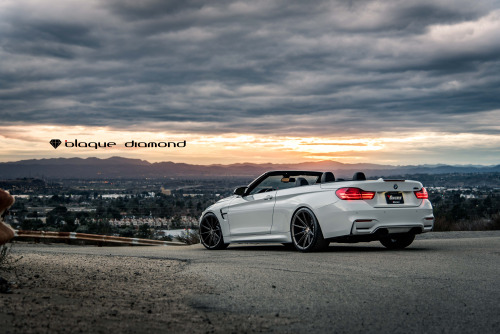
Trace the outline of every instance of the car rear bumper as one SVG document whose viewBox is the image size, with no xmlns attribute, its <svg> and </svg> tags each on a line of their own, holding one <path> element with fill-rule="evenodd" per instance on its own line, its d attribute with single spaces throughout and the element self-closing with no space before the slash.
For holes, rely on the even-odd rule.
<svg viewBox="0 0 500 334">
<path fill-rule="evenodd" d="M 434 219 L 432 206 L 429 201 L 424 201 L 419 207 L 379 208 L 374 208 L 361 202 L 354 207 L 350 206 L 343 207 L 338 204 L 329 208 L 324 207 L 318 214 L 321 227 L 325 238 L 332 238 L 341 236 L 356 235 L 366 235 L 408 233 L 423 233 L 432 231 L 434 224 Z"/>
<path fill-rule="evenodd" d="M 352 225 L 351 231 L 351 235 L 362 235 L 378 233 L 382 234 L 392 234 L 413 232 L 414 233 L 423 233 L 432 231 L 433 227 L 433 216 L 432 220 L 428 219 L 423 222 L 419 223 L 393 223 L 381 222 L 377 220 L 367 221 L 354 221 Z"/>
</svg>

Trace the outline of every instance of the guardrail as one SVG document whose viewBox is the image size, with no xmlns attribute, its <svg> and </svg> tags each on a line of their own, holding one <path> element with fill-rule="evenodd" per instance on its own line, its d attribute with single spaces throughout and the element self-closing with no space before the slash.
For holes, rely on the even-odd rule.
<svg viewBox="0 0 500 334">
<path fill-rule="evenodd" d="M 185 246 L 186 244 L 178 242 L 164 241 L 147 239 L 135 238 L 120 237 L 104 235 L 89 234 L 85 233 L 67 232 L 36 231 L 35 231 L 16 230 L 14 240 L 29 240 L 33 239 L 36 243 L 43 239 L 65 240 L 69 242 L 73 240 L 89 241 L 95 243 L 99 246 L 106 244 L 116 244 L 138 246 L 157 246 L 161 245 L 166 246 Z"/>
</svg>

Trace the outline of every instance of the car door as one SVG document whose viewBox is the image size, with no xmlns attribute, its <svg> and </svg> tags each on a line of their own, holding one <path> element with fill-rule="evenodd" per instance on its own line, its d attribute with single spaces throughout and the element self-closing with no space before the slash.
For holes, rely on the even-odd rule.
<svg viewBox="0 0 500 334">
<path fill-rule="evenodd" d="M 234 199 L 226 210 L 227 218 L 229 223 L 230 233 L 233 236 L 241 235 L 264 234 L 269 234 L 271 230 L 274 206 L 276 195 L 276 191 L 266 191 L 268 192 L 258 193 Z"/>
</svg>

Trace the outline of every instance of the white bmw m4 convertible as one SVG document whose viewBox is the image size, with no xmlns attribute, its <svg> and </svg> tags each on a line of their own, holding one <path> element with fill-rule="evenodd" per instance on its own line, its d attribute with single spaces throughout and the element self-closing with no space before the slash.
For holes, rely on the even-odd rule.
<svg viewBox="0 0 500 334">
<path fill-rule="evenodd" d="M 334 174 L 330 172 L 300 171 L 269 171 L 260 176 L 247 186 L 235 189 L 233 196 L 221 200 L 206 209 L 200 219 L 200 237 L 202 245 L 211 250 L 224 249 L 231 243 L 269 242 L 290 245 L 303 252 L 323 250 L 330 242 L 354 242 L 379 240 L 385 247 L 393 249 L 405 248 L 413 242 L 416 234 L 432 231 L 434 222 L 433 209 L 426 190 L 418 181 L 388 179 L 368 180 L 362 172 L 354 173 L 352 180 L 335 180 Z"/>
</svg>

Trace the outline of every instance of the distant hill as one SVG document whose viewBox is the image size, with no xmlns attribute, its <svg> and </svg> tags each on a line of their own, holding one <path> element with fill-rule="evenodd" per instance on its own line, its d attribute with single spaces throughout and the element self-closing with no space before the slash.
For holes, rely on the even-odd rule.
<svg viewBox="0 0 500 334">
<path fill-rule="evenodd" d="M 368 176 L 377 176 L 419 174 L 472 173 L 500 172 L 500 165 L 492 166 L 477 166 L 469 165 L 465 166 L 437 165 L 397 166 L 364 163 L 352 164 L 346 164 L 334 161 L 307 162 L 294 164 L 274 164 L 268 163 L 264 164 L 242 163 L 223 165 L 218 164 L 210 165 L 197 165 L 182 163 L 167 162 L 151 163 L 143 160 L 118 157 L 112 157 L 107 159 L 91 158 L 71 158 L 37 159 L 0 163 L 0 179 L 8 179 L 24 177 L 32 177 L 52 179 L 66 179 L 85 178 L 89 179 L 142 178 L 195 178 L 240 177 L 254 177 L 268 170 L 307 170 L 332 171 L 338 177 L 350 177 L 355 171 L 362 171 Z"/>
</svg>

